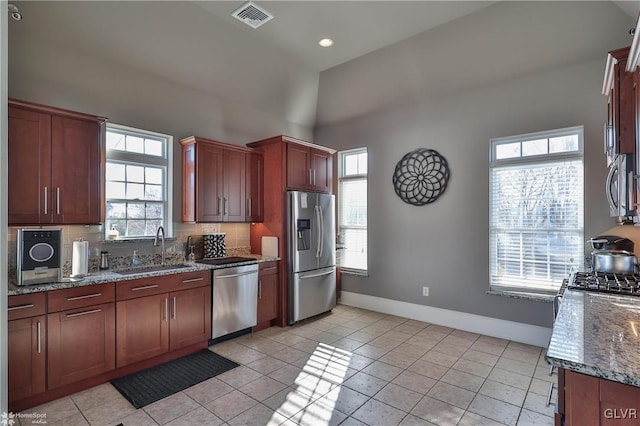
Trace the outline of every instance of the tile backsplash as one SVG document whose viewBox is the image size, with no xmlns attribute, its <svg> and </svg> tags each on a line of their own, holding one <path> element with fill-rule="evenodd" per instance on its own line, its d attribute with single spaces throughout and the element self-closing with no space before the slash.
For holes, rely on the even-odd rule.
<svg viewBox="0 0 640 426">
<path fill-rule="evenodd" d="M 23 228 L 31 229 L 42 228 L 62 228 L 63 247 L 62 251 L 63 259 L 63 275 L 68 276 L 71 272 L 72 247 L 74 242 L 81 239 L 89 242 L 89 273 L 98 271 L 101 251 L 109 252 L 110 269 L 117 269 L 130 267 L 133 250 L 137 250 L 142 265 L 155 264 L 160 263 L 160 247 L 153 246 L 153 239 L 105 241 L 103 225 L 69 225 L 67 226 L 31 226 L 9 227 L 8 234 L 8 252 L 10 277 L 14 276 L 17 259 L 16 246 L 17 230 Z M 187 250 L 187 237 L 191 235 L 197 260 L 203 257 L 203 234 L 226 233 L 225 240 L 228 256 L 251 254 L 250 239 L 250 223 L 227 223 L 193 224 L 173 223 L 173 237 L 165 239 L 166 263 L 183 263 Z"/>
</svg>

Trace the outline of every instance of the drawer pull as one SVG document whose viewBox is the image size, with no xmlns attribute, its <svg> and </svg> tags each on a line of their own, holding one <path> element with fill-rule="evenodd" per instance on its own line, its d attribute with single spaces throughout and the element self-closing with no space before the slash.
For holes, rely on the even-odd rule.
<svg viewBox="0 0 640 426">
<path fill-rule="evenodd" d="M 205 279 L 202 277 L 198 277 L 200 278 L 195 278 L 183 280 L 182 281 L 183 284 L 195 282 L 202 281 Z"/>
<path fill-rule="evenodd" d="M 18 310 L 31 308 L 35 306 L 32 304 L 26 304 L 24 305 L 20 305 L 8 308 L 8 311 Z"/>
<path fill-rule="evenodd" d="M 66 317 L 69 318 L 87 315 L 100 312 L 103 310 L 101 309 L 95 309 L 93 310 L 82 312 L 71 314 L 67 314 Z"/>
<path fill-rule="evenodd" d="M 277 267 L 273 266 L 274 267 L 270 267 L 262 269 L 262 271 L 268 271 L 277 269 Z"/>
<path fill-rule="evenodd" d="M 91 294 L 80 296 L 71 297 L 67 298 L 67 301 L 73 301 L 91 298 L 98 297 L 102 296 L 102 293 L 94 293 L 96 294 Z"/>
<path fill-rule="evenodd" d="M 150 285 L 146 286 L 138 287 L 131 288 L 131 291 L 137 291 L 150 289 L 154 288 L 158 288 L 159 285 L 155 284 L 156 285 Z"/>
</svg>

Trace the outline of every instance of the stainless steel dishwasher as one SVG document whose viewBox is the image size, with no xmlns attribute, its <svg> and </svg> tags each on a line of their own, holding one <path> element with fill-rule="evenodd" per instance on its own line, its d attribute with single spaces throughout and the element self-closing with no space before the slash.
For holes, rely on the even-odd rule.
<svg viewBox="0 0 640 426">
<path fill-rule="evenodd" d="M 212 338 L 213 339 L 257 325 L 258 264 L 254 264 L 213 270 L 213 279 Z"/>
</svg>

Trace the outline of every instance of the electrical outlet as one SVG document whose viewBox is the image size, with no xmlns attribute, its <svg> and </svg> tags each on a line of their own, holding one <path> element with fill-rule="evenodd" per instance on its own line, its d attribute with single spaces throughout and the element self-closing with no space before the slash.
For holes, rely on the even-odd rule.
<svg viewBox="0 0 640 426">
<path fill-rule="evenodd" d="M 423 287 L 423 293 L 422 291 L 423 296 L 429 296 L 429 287 Z"/>
</svg>

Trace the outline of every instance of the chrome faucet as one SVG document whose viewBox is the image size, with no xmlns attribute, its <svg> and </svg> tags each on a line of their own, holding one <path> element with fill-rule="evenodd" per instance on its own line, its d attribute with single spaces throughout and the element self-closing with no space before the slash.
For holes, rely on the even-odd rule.
<svg viewBox="0 0 640 426">
<path fill-rule="evenodd" d="M 158 240 L 160 237 L 161 241 L 161 266 L 165 266 L 165 232 L 163 226 L 159 226 L 157 230 L 154 242 L 154 246 L 158 246 Z"/>
</svg>

